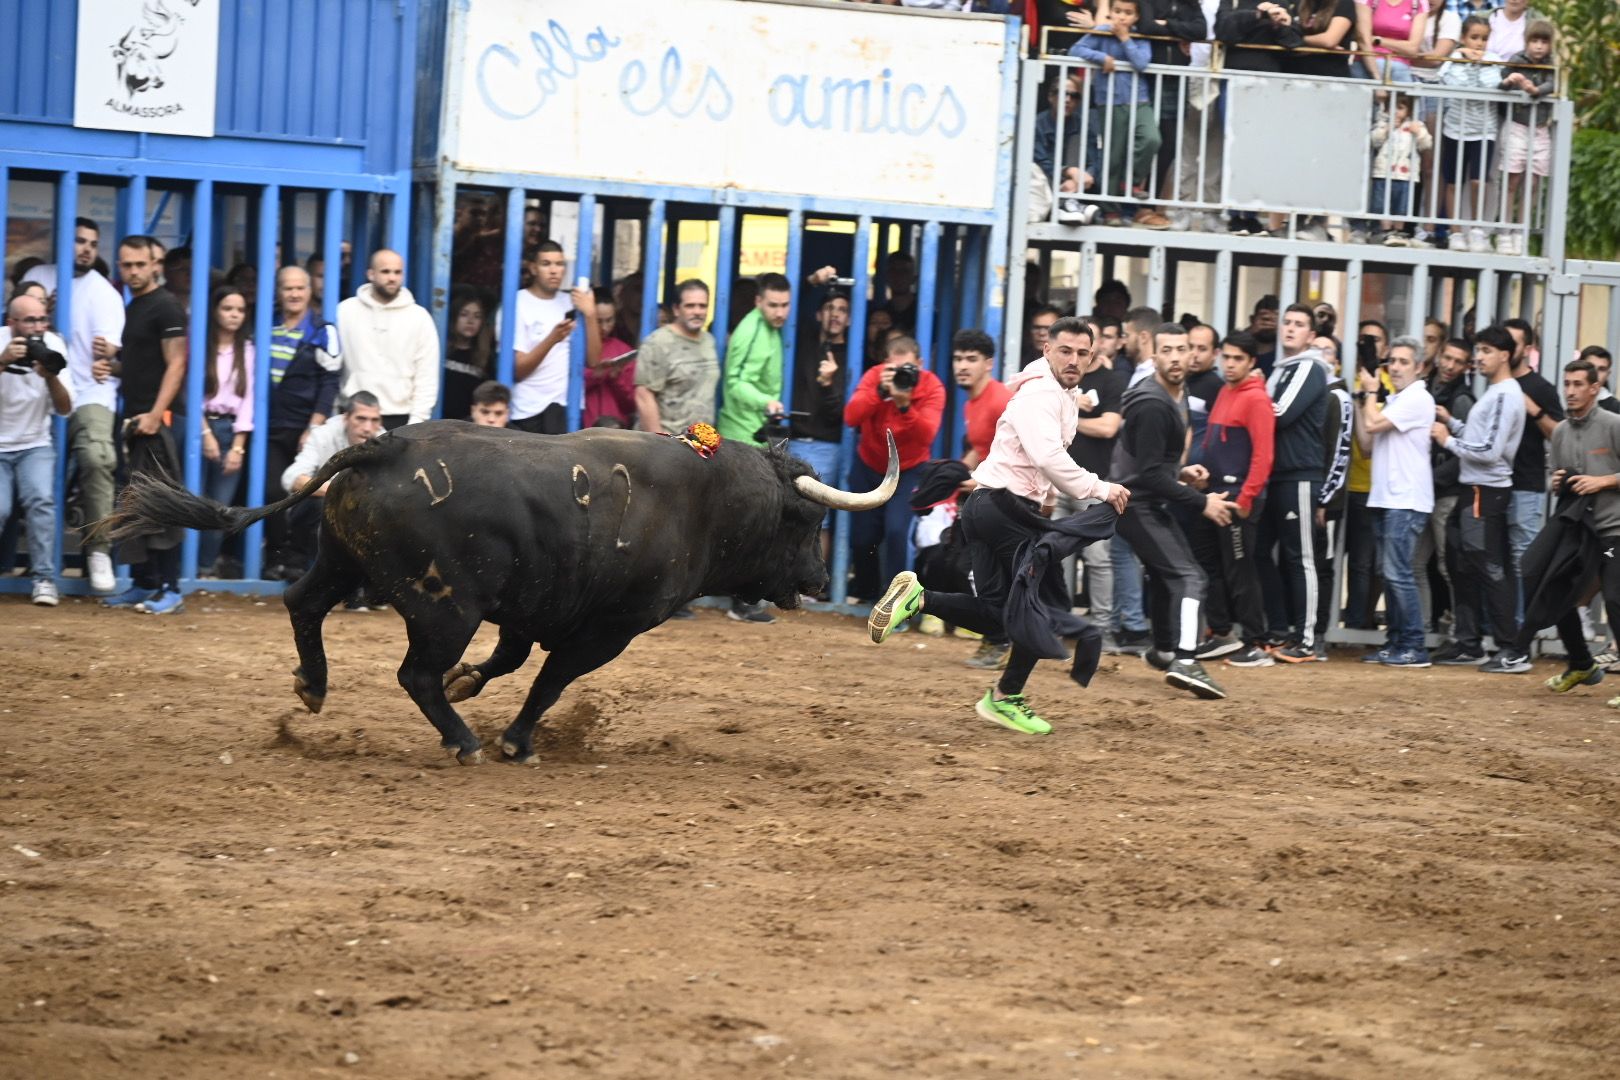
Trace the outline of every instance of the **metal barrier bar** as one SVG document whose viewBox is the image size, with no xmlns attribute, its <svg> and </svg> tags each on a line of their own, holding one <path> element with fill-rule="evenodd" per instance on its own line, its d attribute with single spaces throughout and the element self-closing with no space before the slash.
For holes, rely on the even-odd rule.
<svg viewBox="0 0 1620 1080">
<path fill-rule="evenodd" d="M 57 188 L 56 217 L 54 239 L 57 284 L 54 320 L 65 341 L 71 341 L 73 331 L 74 281 L 74 250 L 80 186 L 79 172 L 63 172 Z M 56 448 L 55 475 L 56 487 L 54 535 L 52 539 L 55 564 L 60 574 L 65 546 L 66 508 L 66 480 L 69 461 L 66 418 L 53 417 L 52 427 L 53 443 Z M 10 210 L 7 202 L 0 210 Z M 113 438 L 120 439 L 116 429 Z"/>
<path fill-rule="evenodd" d="M 333 188 L 326 193 L 322 249 L 322 266 L 323 278 L 320 316 L 325 322 L 336 325 L 337 308 L 344 295 L 344 282 L 342 268 L 342 249 L 345 203 L 345 191 Z M 448 303 L 448 296 L 429 307 L 439 312 L 441 341 L 446 337 L 443 312 Z M 364 259 L 369 260 L 369 253 L 355 248 L 352 258 L 357 265 Z M 446 239 L 445 264 L 448 269 L 449 249 L 447 228 L 445 232 Z M 452 190 L 452 211 L 454 194 Z"/>
<path fill-rule="evenodd" d="M 499 339 L 511 347 L 501 347 L 496 358 L 495 378 L 510 389 L 514 384 L 515 372 L 516 308 L 521 284 L 521 263 L 526 254 L 523 250 L 525 189 L 513 188 L 507 190 L 503 243 L 503 258 L 499 300 Z M 453 288 L 452 297 L 447 303 L 446 331 L 442 341 L 447 355 L 457 313 L 453 309 Z M 441 403 L 443 395 L 443 381 L 441 377 Z"/>
<path fill-rule="evenodd" d="M 851 275 L 855 281 L 850 294 L 851 319 L 846 356 L 846 399 L 854 393 L 861 377 L 869 289 L 872 283 L 868 265 L 870 260 L 873 220 L 869 214 L 857 218 Z M 833 563 L 830 569 L 829 600 L 835 605 L 847 601 L 850 564 L 849 544 L 851 524 L 849 511 L 837 510 L 834 519 Z M 848 468 L 854 457 L 856 442 L 854 429 L 844 425 L 841 438 L 844 473 L 835 479 L 839 487 L 846 486 Z"/>
<path fill-rule="evenodd" d="M 935 435 L 932 454 L 937 458 L 955 457 L 955 443 L 948 438 L 952 424 L 947 422 L 957 412 L 950 388 L 954 386 L 950 344 L 956 312 L 956 294 L 954 268 L 959 262 L 956 256 L 955 225 L 943 227 L 938 253 L 938 267 L 936 281 L 936 312 L 933 322 L 932 349 L 922 355 L 923 363 L 940 378 L 945 388 L 945 409 Z"/>
<path fill-rule="evenodd" d="M 578 430 L 583 406 L 584 381 L 587 347 L 587 331 L 583 319 L 577 321 L 570 343 L 570 364 L 567 406 L 567 430 Z M 589 277 L 589 269 L 593 262 L 595 213 L 597 208 L 596 195 L 586 194 L 580 197 L 578 204 L 578 233 L 575 266 L 575 277 Z M 564 288 L 571 287 L 572 283 L 565 281 Z M 595 313 L 584 313 L 588 319 Z"/>
<path fill-rule="evenodd" d="M 739 222 L 737 207 L 721 206 L 719 214 L 715 289 L 711 299 L 711 333 L 715 340 L 718 356 L 723 367 L 729 328 L 729 305 L 737 263 Z"/>
<path fill-rule="evenodd" d="M 918 343 L 920 357 L 925 365 L 933 354 L 934 336 L 933 320 L 937 305 L 937 297 L 941 227 L 937 221 L 929 221 L 924 225 L 920 255 L 917 261 L 918 274 L 916 300 L 914 310 L 916 339 Z"/>
<path fill-rule="evenodd" d="M 785 258 L 785 272 L 794 299 L 787 319 L 781 331 L 783 351 L 779 400 L 790 409 L 795 382 L 797 333 L 799 319 L 798 298 L 802 292 L 802 276 L 804 219 L 802 211 L 792 210 L 787 217 L 788 231 Z"/>
<path fill-rule="evenodd" d="M 267 184 L 258 191 L 259 204 L 257 276 L 251 332 L 254 345 L 254 357 L 251 375 L 254 391 L 253 430 L 248 442 L 246 477 L 247 493 L 245 502 L 250 506 L 262 506 L 267 479 L 267 450 L 271 385 L 272 318 L 277 274 L 274 245 L 279 224 L 282 192 L 278 184 Z M 243 578 L 250 581 L 259 581 L 262 571 L 262 550 L 263 522 L 256 522 L 243 533 Z M 296 259 L 288 247 L 288 265 L 296 265 Z M 199 410 L 196 427 L 207 422 Z M 250 333 L 250 328 L 244 324 L 241 333 Z"/>
<path fill-rule="evenodd" d="M 183 390 L 185 405 L 183 411 L 186 429 L 175 441 L 180 446 L 185 486 L 192 492 L 200 492 L 202 481 L 201 426 L 203 422 L 204 379 L 206 366 L 213 361 L 206 353 L 207 327 L 211 319 L 209 263 L 198 261 L 198 254 L 214 250 L 214 181 L 206 179 L 197 182 L 194 192 L 194 212 L 192 233 L 193 271 L 191 286 L 187 368 Z M 196 579 L 198 535 L 194 530 L 186 530 L 183 537 L 180 575 L 182 579 Z"/>
<path fill-rule="evenodd" d="M 643 225 L 643 271 L 641 316 L 638 332 L 643 341 L 658 328 L 659 271 L 662 266 L 667 203 L 659 198 L 649 203 Z M 671 293 L 671 300 L 678 299 Z"/>
</svg>

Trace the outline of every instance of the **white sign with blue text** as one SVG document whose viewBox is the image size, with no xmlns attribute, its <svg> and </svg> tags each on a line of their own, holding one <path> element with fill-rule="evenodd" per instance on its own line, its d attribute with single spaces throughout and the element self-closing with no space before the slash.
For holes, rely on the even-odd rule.
<svg viewBox="0 0 1620 1080">
<path fill-rule="evenodd" d="M 997 20 L 908 16 L 902 13 L 718 0 L 615 0 L 610 4 L 582 4 L 574 0 L 468 0 L 459 18 L 460 109 L 447 123 L 446 155 L 465 170 L 536 174 L 977 209 L 994 206 L 1005 24 Z"/>
<path fill-rule="evenodd" d="M 219 48 L 219 0 L 78 0 L 74 125 L 79 127 L 207 137 L 214 136 L 217 67 Z"/>
</svg>

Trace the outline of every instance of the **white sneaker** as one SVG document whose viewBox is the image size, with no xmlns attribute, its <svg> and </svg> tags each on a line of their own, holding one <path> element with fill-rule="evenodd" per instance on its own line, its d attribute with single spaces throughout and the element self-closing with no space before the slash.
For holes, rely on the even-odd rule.
<svg viewBox="0 0 1620 1080">
<path fill-rule="evenodd" d="M 1296 235 L 1298 239 L 1316 242 L 1328 242 L 1330 238 L 1325 227 L 1321 223 L 1312 222 L 1299 229 Z"/>
<path fill-rule="evenodd" d="M 112 593 L 116 588 L 116 579 L 112 561 L 106 552 L 91 552 L 87 558 L 88 570 L 91 589 L 98 593 Z"/>
<path fill-rule="evenodd" d="M 1448 236 L 1447 245 L 1448 250 L 1455 251 L 1467 251 L 1469 248 L 1468 239 L 1460 228 L 1450 232 Z"/>
<path fill-rule="evenodd" d="M 1468 230 L 1468 251 L 1475 253 L 1489 253 L 1491 249 L 1490 235 L 1482 228 L 1476 227 Z"/>
<path fill-rule="evenodd" d="M 33 583 L 32 592 L 32 603 L 44 607 L 56 607 L 59 603 L 59 597 L 58 590 L 54 582 L 49 580 L 37 580 Z"/>
<path fill-rule="evenodd" d="M 1093 204 L 1085 204 L 1079 199 L 1070 197 L 1060 200 L 1058 213 L 1057 217 L 1060 223 L 1068 224 L 1089 225 L 1095 221 L 1099 213 L 1099 208 Z"/>
<path fill-rule="evenodd" d="M 1522 254 L 1522 248 L 1520 244 L 1520 237 L 1514 233 L 1503 233 L 1496 236 L 1495 241 L 1495 249 L 1498 254 L 1516 256 Z"/>
<path fill-rule="evenodd" d="M 1174 231 L 1191 231 L 1192 219 L 1190 212 L 1183 210 L 1171 210 L 1167 215 L 1169 222 L 1169 230 Z"/>
<path fill-rule="evenodd" d="M 1227 222 L 1224 216 L 1218 211 L 1208 211 L 1202 217 L 1201 232 L 1213 234 L 1227 233 Z"/>
</svg>

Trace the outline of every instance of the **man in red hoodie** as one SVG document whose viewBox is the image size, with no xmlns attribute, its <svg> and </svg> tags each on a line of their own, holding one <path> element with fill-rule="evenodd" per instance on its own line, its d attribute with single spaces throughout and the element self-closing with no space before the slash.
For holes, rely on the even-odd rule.
<svg viewBox="0 0 1620 1080">
<path fill-rule="evenodd" d="M 1230 665 L 1241 667 L 1271 666 L 1276 662 L 1260 645 L 1266 626 L 1262 594 L 1255 561 L 1257 523 L 1272 468 L 1276 414 L 1257 365 L 1259 344 L 1249 333 L 1235 332 L 1221 345 L 1219 366 L 1225 384 L 1215 399 L 1203 440 L 1192 448 L 1191 463 L 1203 465 L 1209 472 L 1209 488 L 1235 498 L 1235 513 L 1225 526 L 1202 517 L 1197 520 L 1190 536 L 1193 552 L 1209 579 L 1204 610 L 1211 634 L 1195 653 L 1200 661 L 1226 656 Z M 1243 626 L 1242 640 L 1232 636 L 1234 620 Z"/>
<path fill-rule="evenodd" d="M 882 508 L 855 514 L 851 520 L 850 543 L 856 553 L 879 545 L 879 580 L 887 580 L 911 567 L 910 536 L 913 517 L 909 499 L 916 487 L 915 469 L 930 459 L 932 443 L 941 423 L 946 397 L 944 383 L 921 363 L 917 340 L 901 336 L 888 343 L 885 363 L 866 371 L 845 407 L 844 423 L 858 430 L 856 457 L 849 470 L 851 485 L 870 481 L 872 489 L 881 484 L 888 460 L 886 432 L 893 433 L 901 468 L 899 488 Z"/>
</svg>

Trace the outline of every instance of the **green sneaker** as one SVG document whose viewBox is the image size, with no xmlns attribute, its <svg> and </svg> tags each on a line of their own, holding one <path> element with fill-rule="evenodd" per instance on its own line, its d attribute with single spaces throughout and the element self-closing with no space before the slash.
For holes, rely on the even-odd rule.
<svg viewBox="0 0 1620 1080">
<path fill-rule="evenodd" d="M 1602 681 L 1605 673 L 1603 668 L 1595 664 L 1585 669 L 1567 669 L 1560 674 L 1546 679 L 1544 685 L 1555 693 L 1567 693 L 1582 685 L 1596 685 Z"/>
<path fill-rule="evenodd" d="M 1024 694 L 1013 694 L 997 700 L 993 690 L 988 690 L 976 706 L 975 711 L 981 718 L 1020 733 L 1042 735 L 1050 733 L 1052 727 L 1029 709 Z"/>
<path fill-rule="evenodd" d="M 903 571 L 895 576 L 887 590 L 870 612 L 868 620 L 869 631 L 873 642 L 881 644 L 899 626 L 914 615 L 921 608 L 924 591 L 916 574 L 910 571 Z"/>
</svg>

